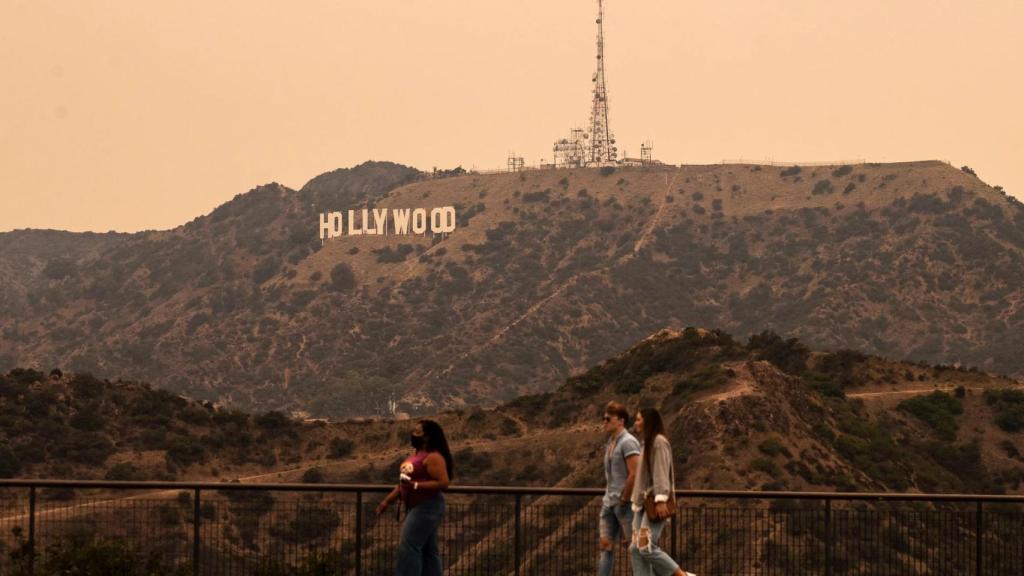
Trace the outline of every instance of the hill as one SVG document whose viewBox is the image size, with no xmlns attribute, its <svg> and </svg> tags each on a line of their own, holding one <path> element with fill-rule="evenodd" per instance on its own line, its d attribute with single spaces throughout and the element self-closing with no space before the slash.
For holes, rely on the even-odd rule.
<svg viewBox="0 0 1024 576">
<path fill-rule="evenodd" d="M 340 440 L 324 442 L 323 424 L 297 422 L 276 411 L 255 415 L 213 407 L 209 402 L 201 403 L 137 382 L 100 380 L 89 374 L 64 374 L 55 369 L 48 375 L 32 370 L 16 369 L 0 377 L 0 477 L 30 477 L 129 480 L 176 480 L 218 477 L 245 478 L 281 468 L 310 457 L 313 452 L 322 458 L 348 456 L 353 446 Z"/>
<path fill-rule="evenodd" d="M 553 392 L 520 398 L 494 409 L 456 409 L 437 415 L 452 440 L 457 483 L 552 486 L 600 486 L 602 481 L 600 415 L 607 399 L 625 401 L 631 408 L 653 404 L 662 411 L 673 446 L 679 488 L 1020 493 L 1024 470 L 1020 430 L 1024 429 L 1024 393 L 1020 383 L 971 370 L 891 361 L 851 351 L 813 352 L 797 341 L 765 332 L 741 344 L 722 331 L 660 331 L 626 351 L 570 379 Z M 60 463 L 74 460 L 74 476 L 120 478 L 141 472 L 125 460 L 141 461 L 138 436 L 165 429 L 173 440 L 141 454 L 182 478 L 232 481 L 248 460 L 246 453 L 279 455 L 279 463 L 261 462 L 262 474 L 249 473 L 246 481 L 358 482 L 393 483 L 399 462 L 408 452 L 409 421 L 299 423 L 276 412 L 252 417 L 192 402 L 136 383 L 99 381 L 86 375 L 44 374 L 19 369 L 0 377 L 0 473 L 12 462 L 11 455 L 38 452 L 27 448 L 49 429 L 45 461 L 26 464 L 22 476 L 63 474 Z M 341 565 L 352 545 L 351 525 L 338 498 L 258 491 L 239 493 L 204 491 L 201 512 L 232 544 L 211 549 L 211 562 L 260 567 L 260 574 L 323 574 Z M 191 494 L 167 490 L 151 494 L 152 527 L 145 541 L 116 537 L 118 512 L 132 507 L 135 496 L 104 492 L 102 509 L 77 506 L 78 499 L 97 496 L 44 488 L 41 515 L 62 514 L 47 534 L 69 534 L 64 545 L 47 548 L 46 565 L 77 565 L 87 558 L 105 574 L 121 558 L 148 558 L 172 565 L 185 549 L 159 545 L 190 529 Z M 561 566 L 575 573 L 592 569 L 593 555 L 578 553 L 584 518 L 595 519 L 595 503 L 551 497 L 523 499 L 526 526 L 541 526 L 567 546 Z M 917 516 L 932 506 L 914 505 L 887 519 L 884 528 L 904 537 L 880 539 L 882 552 L 866 552 L 844 536 L 835 546 L 847 563 L 887 563 L 898 552 L 906 564 L 929 556 Z M 508 539 L 508 515 L 487 515 L 476 521 L 465 545 L 483 549 Z M 369 522 L 368 557 L 375 566 L 390 566 L 395 521 Z M 780 570 L 793 558 L 809 564 L 820 560 L 820 548 L 796 545 L 788 554 L 765 556 L 765 565 Z M 796 527 L 790 513 L 802 512 L 775 501 L 766 520 L 780 530 Z M 716 536 L 714 549 L 735 549 L 749 542 L 749 532 L 739 529 Z M 524 558 L 549 557 L 552 541 L 530 538 L 524 544 Z M 454 511 L 496 504 L 490 497 L 452 496 Z M 67 515 L 88 516 L 94 528 L 87 539 L 76 539 Z M 763 533 L 766 541 L 785 549 L 788 536 L 774 530 Z M 1011 547 L 1018 541 L 1009 533 L 996 533 L 986 542 Z M 462 563 L 493 567 L 494 558 L 467 554 Z M 712 553 L 709 565 L 724 571 L 731 560 Z M 279 554 L 283 565 L 266 565 L 269 550 Z M 230 439 L 234 436 L 255 440 L 242 450 Z M 295 551 L 293 562 L 309 566 L 291 567 L 281 550 Z M 198 448 L 206 459 L 180 462 Z M 959 538 L 973 539 L 969 524 Z M 95 532 L 113 540 L 99 544 Z M 107 446 L 105 457 L 93 448 Z M 96 458 L 81 463 L 82 453 Z"/>
<path fill-rule="evenodd" d="M 811 352 L 798 341 L 764 333 L 740 344 L 723 332 L 691 329 L 661 331 L 627 351 L 573 377 L 554 392 L 520 398 L 493 410 L 459 410 L 438 416 L 455 442 L 461 483 L 597 486 L 602 482 L 600 416 L 608 400 L 625 401 L 630 407 L 655 406 L 662 412 L 675 454 L 679 487 L 693 489 L 749 489 L 1019 493 L 1024 472 L 1020 431 L 1024 429 L 1024 393 L 1019 382 L 964 369 L 889 361 L 852 351 Z M 325 478 L 335 481 L 391 481 L 396 463 L 405 450 L 402 423 L 378 422 L 361 434 L 355 453 L 378 456 L 323 467 Z"/>
<path fill-rule="evenodd" d="M 113 373 L 237 409 L 299 411 L 332 418 L 387 413 L 393 398 L 402 412 L 423 413 L 454 406 L 491 405 L 524 394 L 552 390 L 559 382 L 665 326 L 711 325 L 742 335 L 769 329 L 825 349 L 851 348 L 898 359 L 968 365 L 1013 376 L 1024 372 L 1024 207 L 971 175 L 936 161 L 904 164 L 778 168 L 736 165 L 560 170 L 434 178 L 395 164 L 371 163 L 318 176 L 297 192 L 276 184 L 259 187 L 174 230 L 122 235 L 93 242 L 90 248 L 43 251 L 49 240 L 25 231 L 0 235 L 0 270 L 5 271 L 0 308 L 0 366 L 62 367 L 75 371 Z M 457 205 L 460 225 L 451 235 L 338 238 L 322 244 L 317 237 L 319 212 L 362 207 L 410 208 Z"/>
<path fill-rule="evenodd" d="M 812 352 L 797 340 L 765 332 L 741 344 L 724 332 L 662 330 L 626 351 L 570 379 L 553 392 L 523 397 L 493 409 L 456 409 L 436 415 L 452 441 L 460 484 L 599 486 L 602 478 L 600 416 L 609 399 L 660 409 L 674 447 L 680 488 L 1019 493 L 1024 475 L 1024 389 L 1020 382 L 971 370 L 890 361 L 852 351 Z M 88 375 L 50 375 L 18 369 L 0 378 L 0 471 L 5 475 L 93 478 L 120 478 L 366 482 L 391 483 L 397 465 L 407 453 L 408 421 L 297 422 L 275 412 L 252 416 L 197 403 L 137 383 L 100 381 Z"/>
</svg>

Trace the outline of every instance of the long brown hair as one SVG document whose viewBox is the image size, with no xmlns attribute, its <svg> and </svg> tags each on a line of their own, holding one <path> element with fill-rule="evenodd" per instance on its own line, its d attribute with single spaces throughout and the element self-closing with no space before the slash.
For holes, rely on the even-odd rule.
<svg viewBox="0 0 1024 576">
<path fill-rule="evenodd" d="M 425 449 L 428 451 L 434 451 L 439 453 L 444 458 L 448 475 L 450 479 L 454 479 L 454 465 L 453 460 L 445 434 L 442 427 L 435 421 L 427 419 L 422 419 L 420 423 L 423 429 L 426 440 Z"/>
<path fill-rule="evenodd" d="M 656 437 L 664 434 L 664 425 L 660 414 L 658 410 L 654 408 L 644 408 L 640 410 L 640 414 L 643 420 L 643 460 L 648 470 L 648 474 L 652 475 L 651 460 L 651 453 L 653 449 L 653 444 Z"/>
</svg>

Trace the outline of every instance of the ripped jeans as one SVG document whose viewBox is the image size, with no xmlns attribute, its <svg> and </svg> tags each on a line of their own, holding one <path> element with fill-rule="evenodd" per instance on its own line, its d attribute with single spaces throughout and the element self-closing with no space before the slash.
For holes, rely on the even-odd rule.
<svg viewBox="0 0 1024 576">
<path fill-rule="evenodd" d="M 610 547 L 601 551 L 598 567 L 598 576 L 611 576 L 614 566 L 614 551 L 618 544 L 620 535 L 626 540 L 631 540 L 631 528 L 634 515 L 631 508 L 631 504 L 617 504 L 610 505 L 603 505 L 600 514 L 600 537 L 608 540 Z"/>
<path fill-rule="evenodd" d="M 634 576 L 668 576 L 674 574 L 680 567 L 670 556 L 656 544 L 667 521 L 650 521 L 643 510 L 634 512 L 633 525 L 633 538 L 630 546 L 631 562 Z"/>
</svg>

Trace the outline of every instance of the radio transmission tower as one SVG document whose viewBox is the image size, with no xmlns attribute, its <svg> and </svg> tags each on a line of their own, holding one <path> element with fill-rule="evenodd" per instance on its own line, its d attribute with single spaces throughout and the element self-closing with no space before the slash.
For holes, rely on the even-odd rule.
<svg viewBox="0 0 1024 576">
<path fill-rule="evenodd" d="M 593 92 L 593 100 L 590 125 L 590 139 L 588 164 L 597 165 L 615 164 L 617 157 L 617 152 L 614 136 L 610 129 L 608 115 L 608 102 L 604 58 L 604 40 L 603 23 L 604 19 L 603 0 L 598 0 L 598 17 L 596 22 L 598 27 L 597 42 L 597 66 L 593 78 L 594 87 Z"/>
</svg>

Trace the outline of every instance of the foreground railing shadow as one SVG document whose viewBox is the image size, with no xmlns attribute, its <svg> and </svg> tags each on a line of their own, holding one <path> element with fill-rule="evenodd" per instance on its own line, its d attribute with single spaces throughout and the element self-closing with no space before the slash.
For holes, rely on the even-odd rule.
<svg viewBox="0 0 1024 576">
<path fill-rule="evenodd" d="M 260 575 L 382 575 L 391 573 L 401 523 L 394 508 L 379 517 L 372 511 L 389 486 L 353 485 L 0 480 L 0 573 L 17 575 L 84 574 Z M 999 576 L 1024 573 L 1024 497 L 1009 496 L 703 491 L 678 491 L 681 511 L 660 542 L 685 568 L 702 576 L 885 575 L 954 574 Z M 576 488 L 467 487 L 453 487 L 439 538 L 447 575 L 557 575 L 594 573 L 598 557 L 597 540 L 600 490 Z M 615 574 L 629 574 L 627 551 L 619 548 Z"/>
</svg>

